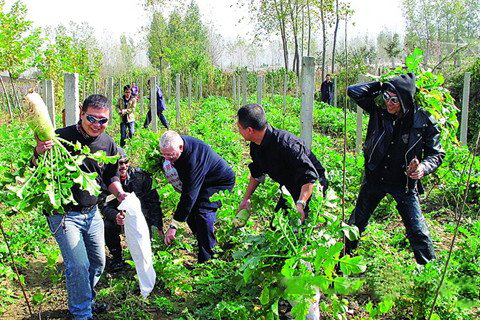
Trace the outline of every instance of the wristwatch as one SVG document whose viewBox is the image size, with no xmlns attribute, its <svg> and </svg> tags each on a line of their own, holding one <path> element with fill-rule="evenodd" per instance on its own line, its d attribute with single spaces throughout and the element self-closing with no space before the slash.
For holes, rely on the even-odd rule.
<svg viewBox="0 0 480 320">
<path fill-rule="evenodd" d="M 303 206 L 304 209 L 306 206 L 306 201 L 299 199 L 299 201 L 298 199 L 296 203 L 297 205 L 300 204 Z"/>
</svg>

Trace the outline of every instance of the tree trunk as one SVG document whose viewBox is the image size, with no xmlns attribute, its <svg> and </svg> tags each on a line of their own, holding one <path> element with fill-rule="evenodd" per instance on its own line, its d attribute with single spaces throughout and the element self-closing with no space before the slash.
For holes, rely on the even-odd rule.
<svg viewBox="0 0 480 320">
<path fill-rule="evenodd" d="M 336 47 L 337 35 L 339 24 L 340 19 L 339 18 L 339 0 L 336 0 L 336 18 L 334 34 L 332 50 L 332 58 L 331 73 L 333 74 L 335 71 L 335 59 Z"/>
<path fill-rule="evenodd" d="M 13 120 L 13 116 L 12 107 L 11 107 L 8 95 L 6 91 L 6 89 L 5 85 L 3 81 L 3 77 L 1 76 L 0 75 L 0 80 L 4 93 L 5 97 L 7 101 L 7 106 L 11 120 L 12 122 Z"/>
<path fill-rule="evenodd" d="M 279 20 L 281 38 L 282 40 L 283 53 L 284 57 L 284 62 L 286 73 L 288 70 L 288 52 L 287 37 L 286 32 L 285 17 L 286 16 L 282 15 L 283 11 L 283 6 L 281 2 L 280 3 L 281 8 L 279 9 L 278 4 L 279 6 L 278 1 L 274 0 L 274 5 L 277 16 L 278 22 Z"/>
<path fill-rule="evenodd" d="M 326 49 L 326 40 L 327 42 L 326 35 L 325 17 L 324 10 L 324 1 L 322 0 L 320 0 L 321 17 L 323 41 L 322 52 L 322 82 L 324 78 L 325 80 L 325 67 Z"/>
<path fill-rule="evenodd" d="M 290 13 L 292 24 L 294 39 L 294 54 L 293 67 L 293 71 L 296 72 L 298 78 L 299 74 L 300 76 L 299 69 L 299 55 L 298 34 L 298 5 L 296 1 L 295 2 L 294 7 L 290 9 Z"/>
<path fill-rule="evenodd" d="M 15 100 L 16 98 L 17 107 L 21 108 L 21 105 L 19 100 L 18 97 L 14 84 L 12 76 L 10 71 L 8 71 L 11 83 L 12 89 L 14 94 Z"/>
</svg>

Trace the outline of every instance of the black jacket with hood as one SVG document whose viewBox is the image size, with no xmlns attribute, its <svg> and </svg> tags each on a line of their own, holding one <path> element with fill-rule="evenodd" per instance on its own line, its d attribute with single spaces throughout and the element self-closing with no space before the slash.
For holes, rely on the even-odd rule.
<svg viewBox="0 0 480 320">
<path fill-rule="evenodd" d="M 364 146 L 364 151 L 366 174 L 375 170 L 382 163 L 392 139 L 392 134 L 394 122 L 400 120 L 407 121 L 409 127 L 405 150 L 403 151 L 404 165 L 397 169 L 404 171 L 412 159 L 416 158 L 424 165 L 425 175 L 432 173 L 442 163 L 445 153 L 440 144 L 440 132 L 433 117 L 424 110 L 416 105 L 414 98 L 416 90 L 414 73 L 399 75 L 386 83 L 372 82 L 348 86 L 348 95 L 364 110 L 370 115 L 366 139 Z M 396 119 L 385 109 L 378 106 L 375 101 L 376 97 L 386 90 L 395 92 L 399 98 L 402 109 L 400 117 Z M 416 187 L 416 181 L 407 177 L 407 189 L 412 189 Z M 422 193 L 421 183 L 418 190 Z"/>
</svg>

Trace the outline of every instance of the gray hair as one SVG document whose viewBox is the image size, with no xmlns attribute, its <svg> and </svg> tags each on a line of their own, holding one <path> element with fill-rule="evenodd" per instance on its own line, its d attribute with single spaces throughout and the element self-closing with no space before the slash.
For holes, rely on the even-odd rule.
<svg viewBox="0 0 480 320">
<path fill-rule="evenodd" d="M 176 132 L 172 130 L 167 130 L 161 137 L 159 143 L 161 149 L 163 149 L 173 147 L 178 147 L 178 146 L 183 144 L 183 141 L 180 135 Z"/>
</svg>

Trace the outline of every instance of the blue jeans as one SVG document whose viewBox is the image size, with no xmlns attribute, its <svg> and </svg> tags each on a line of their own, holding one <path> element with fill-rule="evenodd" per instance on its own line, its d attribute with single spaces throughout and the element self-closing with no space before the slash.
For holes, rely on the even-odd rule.
<svg viewBox="0 0 480 320">
<path fill-rule="evenodd" d="M 52 215 L 48 217 L 49 226 L 60 248 L 64 262 L 68 300 L 68 307 L 71 314 L 77 319 L 87 319 L 92 317 L 92 304 L 95 296 L 94 287 L 98 281 L 105 267 L 105 257 L 104 224 L 96 205 L 94 208 L 89 211 L 83 213 L 78 211 L 70 211 L 64 215 Z"/>
<path fill-rule="evenodd" d="M 417 190 L 412 188 L 405 192 L 405 186 L 395 186 L 382 183 L 365 178 L 362 184 L 355 208 L 347 223 L 359 227 L 360 234 L 364 231 L 372 214 L 379 203 L 387 194 L 391 194 L 397 203 L 396 207 L 401 216 L 404 225 L 406 229 L 407 237 L 413 250 L 415 258 L 418 264 L 425 264 L 429 261 L 435 258 L 433 246 L 425 219 L 422 215 Z M 347 238 L 346 248 L 349 253 L 358 246 L 358 241 L 349 241 Z"/>
<path fill-rule="evenodd" d="M 129 122 L 121 122 L 120 124 L 120 128 L 121 138 L 120 145 L 122 148 L 125 144 L 125 139 L 131 139 L 133 136 L 135 132 L 135 122 L 133 121 Z"/>
</svg>

